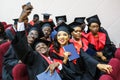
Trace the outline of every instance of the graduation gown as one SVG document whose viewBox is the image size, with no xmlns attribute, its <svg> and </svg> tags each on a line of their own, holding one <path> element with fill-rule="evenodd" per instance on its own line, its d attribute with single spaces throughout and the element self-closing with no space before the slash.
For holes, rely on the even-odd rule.
<svg viewBox="0 0 120 80">
<path fill-rule="evenodd" d="M 61 72 L 66 79 L 66 77 L 70 80 L 94 80 L 98 78 L 97 76 L 96 78 L 96 72 L 99 71 L 96 67 L 96 66 L 98 63 L 98 61 L 97 61 L 90 56 L 81 49 L 80 52 L 80 58 L 76 59 L 75 62 L 76 62 L 75 64 L 73 59 L 73 61 L 68 61 L 67 64 L 63 65 L 64 67 L 63 68 L 65 69 L 61 70 Z M 56 58 L 56 61 L 60 62 L 60 64 L 63 59 L 64 59 L 63 56 L 62 57 L 64 51 L 62 51 L 64 50 L 60 48 L 60 53 L 58 53 L 53 50 L 53 54 L 51 55 L 55 60 Z"/>
<path fill-rule="evenodd" d="M 105 33 L 101 32 L 98 32 L 98 37 L 94 37 L 90 31 L 87 35 L 87 38 L 89 42 L 89 46 L 88 44 L 89 48 L 90 48 L 97 52 L 100 52 L 98 51 L 103 52 L 103 54 L 106 58 L 107 56 L 107 62 L 105 60 L 105 63 L 107 63 L 113 56 L 113 53 L 109 50 L 111 49 L 107 47 L 110 47 L 108 46 L 108 42 L 105 41 L 108 41 Z M 103 62 L 104 62 L 104 61 L 103 61 L 99 58 L 96 56 L 94 56 L 98 61 Z"/>
<path fill-rule="evenodd" d="M 4 58 L 2 70 L 2 80 L 13 80 L 12 74 L 12 70 L 15 65 L 18 64 L 19 59 L 17 57 L 14 50 L 13 49 L 11 45 L 10 46 L 7 52 L 5 53 Z"/>
<path fill-rule="evenodd" d="M 21 61 L 27 65 L 27 67 L 29 75 L 30 80 L 37 80 L 37 77 L 36 76 L 41 73 L 45 71 L 49 65 L 49 64 L 44 57 L 43 57 L 38 53 L 37 52 L 32 50 L 32 49 L 28 47 L 27 40 L 25 34 L 25 32 L 17 32 L 15 38 L 12 42 L 12 45 L 18 57 Z"/>
<path fill-rule="evenodd" d="M 2 66 L 3 61 L 3 57 L 4 55 L 7 51 L 9 47 L 11 42 L 9 41 L 6 42 L 0 45 L 0 80 L 2 80 L 2 67 L 3 65 Z"/>
<path fill-rule="evenodd" d="M 102 32 L 106 34 L 106 42 L 104 52 L 106 52 L 112 54 L 113 57 L 114 55 L 114 54 L 117 48 L 116 48 L 115 44 L 111 41 L 107 31 L 102 27 L 100 27 L 100 32 Z"/>
<path fill-rule="evenodd" d="M 82 36 L 82 37 L 79 41 L 73 40 L 75 39 L 70 39 L 70 42 L 73 43 L 78 53 L 80 52 L 80 48 L 81 48 L 88 54 L 92 56 L 96 54 L 96 50 L 95 52 L 92 48 L 88 47 L 89 42 L 88 41 L 86 37 Z"/>
</svg>

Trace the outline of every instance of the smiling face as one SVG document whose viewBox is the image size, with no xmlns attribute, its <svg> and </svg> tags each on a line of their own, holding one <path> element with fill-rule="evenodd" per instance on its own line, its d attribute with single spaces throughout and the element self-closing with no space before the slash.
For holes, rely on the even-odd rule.
<svg viewBox="0 0 120 80">
<path fill-rule="evenodd" d="M 31 30 L 28 34 L 27 39 L 29 44 L 32 44 L 37 37 L 38 39 L 38 31 L 34 30 Z"/>
<path fill-rule="evenodd" d="M 49 50 L 48 46 L 44 43 L 43 42 L 39 42 L 35 47 L 35 49 L 39 54 L 48 55 Z"/>
<path fill-rule="evenodd" d="M 75 40 L 79 40 L 81 36 L 82 31 L 82 27 L 81 29 L 79 26 L 77 27 L 72 28 L 75 30 L 72 32 L 72 35 Z"/>
<path fill-rule="evenodd" d="M 59 31 L 57 34 L 57 39 L 58 43 L 62 46 L 66 46 L 64 45 L 68 44 L 68 42 L 70 38 L 70 37 L 67 32 L 63 31 Z"/>
</svg>

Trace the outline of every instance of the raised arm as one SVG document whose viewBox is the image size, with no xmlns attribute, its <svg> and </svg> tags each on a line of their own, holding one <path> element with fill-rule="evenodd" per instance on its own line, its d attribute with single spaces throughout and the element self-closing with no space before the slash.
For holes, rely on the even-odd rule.
<svg viewBox="0 0 120 80">
<path fill-rule="evenodd" d="M 13 49 L 14 49 L 19 59 L 23 61 L 24 63 L 26 61 L 26 57 L 27 57 L 29 53 L 32 53 L 32 51 L 30 47 L 28 45 L 27 39 L 25 34 L 25 30 L 24 21 L 28 16 L 31 12 L 32 10 L 32 5 L 31 4 L 27 4 L 22 6 L 23 9 L 21 14 L 19 18 L 19 21 L 17 25 L 17 30 L 14 40 L 12 42 Z"/>
</svg>

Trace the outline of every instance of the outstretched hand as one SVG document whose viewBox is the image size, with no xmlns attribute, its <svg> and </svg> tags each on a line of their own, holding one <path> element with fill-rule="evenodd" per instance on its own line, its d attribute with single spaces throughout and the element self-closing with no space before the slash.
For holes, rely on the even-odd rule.
<svg viewBox="0 0 120 80">
<path fill-rule="evenodd" d="M 103 64 L 97 64 L 98 69 L 109 74 L 113 71 L 112 68 L 112 66 L 111 65 Z"/>
</svg>

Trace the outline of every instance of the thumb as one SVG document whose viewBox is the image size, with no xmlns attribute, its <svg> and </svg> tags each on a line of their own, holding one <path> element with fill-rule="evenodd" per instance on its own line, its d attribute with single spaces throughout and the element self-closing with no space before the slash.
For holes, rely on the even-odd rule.
<svg viewBox="0 0 120 80">
<path fill-rule="evenodd" d="M 50 67 L 49 68 L 49 65 L 45 71 L 45 72 L 49 72 L 48 71 Z"/>
</svg>

